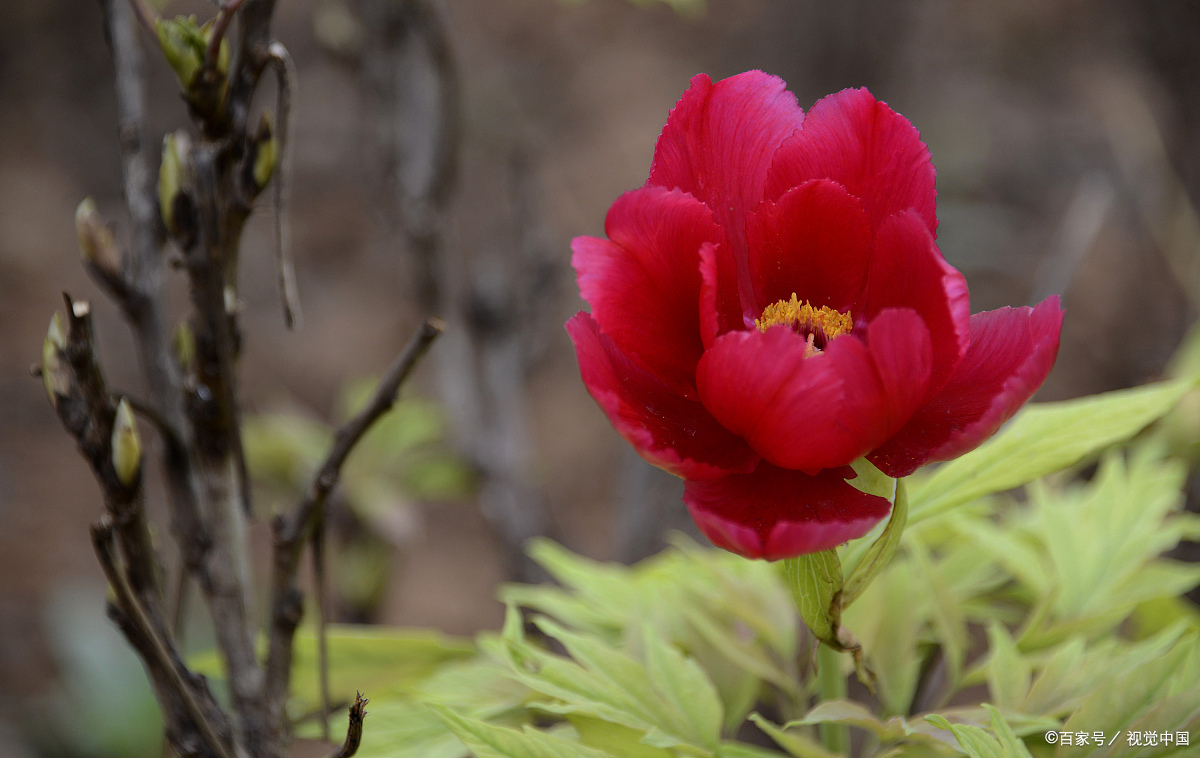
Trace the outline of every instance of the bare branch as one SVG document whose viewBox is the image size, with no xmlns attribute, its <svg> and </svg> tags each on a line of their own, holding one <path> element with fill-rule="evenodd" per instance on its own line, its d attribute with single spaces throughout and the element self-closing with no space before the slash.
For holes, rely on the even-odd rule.
<svg viewBox="0 0 1200 758">
<path fill-rule="evenodd" d="M 303 546 L 321 515 L 329 494 L 338 481 L 342 465 L 368 429 L 394 405 L 398 391 L 417 363 L 445 327 L 440 320 L 429 317 L 388 369 L 367 406 L 339 429 L 327 457 L 315 476 L 303 501 L 289 514 L 277 516 L 273 526 L 275 536 L 272 593 L 272 622 L 266 671 L 266 696 L 269 703 L 279 704 L 288 690 L 294 633 L 302 614 L 300 589 L 297 585 L 297 573 Z"/>
<path fill-rule="evenodd" d="M 245 0 L 229 0 L 228 2 L 222 3 L 214 24 L 205 52 L 205 67 L 210 70 L 215 70 L 219 57 L 221 43 L 232 21 L 234 15 Z"/>
<path fill-rule="evenodd" d="M 190 717 L 219 758 L 233 758 L 228 746 L 217 734 L 191 689 L 176 666 L 178 655 L 173 654 L 147 615 L 118 565 L 115 553 L 112 522 L 106 517 L 92 527 L 93 545 L 105 574 L 115 593 L 120 608 L 131 617 L 137 628 L 150 642 L 155 658 L 156 671 L 166 674 L 185 706 Z"/>
<path fill-rule="evenodd" d="M 325 550 L 326 544 L 326 518 L 323 512 L 318 515 L 313 531 L 311 551 L 317 609 L 316 629 L 317 633 L 317 660 L 321 711 L 326 714 L 330 713 L 330 698 L 327 635 L 327 622 L 328 616 Z M 322 737 L 327 742 L 331 740 L 328 718 L 321 719 Z"/>
<path fill-rule="evenodd" d="M 362 738 L 363 723 L 368 712 L 364 709 L 370 700 L 357 691 L 355 702 L 349 709 L 349 723 L 346 738 L 342 745 L 330 758 L 351 758 L 357 751 Z"/>
</svg>

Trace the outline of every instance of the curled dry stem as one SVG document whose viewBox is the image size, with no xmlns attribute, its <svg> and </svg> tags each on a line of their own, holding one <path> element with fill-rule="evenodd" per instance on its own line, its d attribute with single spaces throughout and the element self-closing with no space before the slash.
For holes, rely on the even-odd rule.
<svg viewBox="0 0 1200 758">
<path fill-rule="evenodd" d="M 276 136 L 277 146 L 276 163 L 273 179 L 274 244 L 278 273 L 278 281 L 285 323 L 288 329 L 299 329 L 302 317 L 287 233 L 287 212 L 290 175 L 290 145 L 289 138 L 291 114 L 291 102 L 297 76 L 295 64 L 286 47 L 277 41 L 273 41 L 268 47 L 267 60 L 275 72 L 277 80 L 277 119 Z"/>
</svg>

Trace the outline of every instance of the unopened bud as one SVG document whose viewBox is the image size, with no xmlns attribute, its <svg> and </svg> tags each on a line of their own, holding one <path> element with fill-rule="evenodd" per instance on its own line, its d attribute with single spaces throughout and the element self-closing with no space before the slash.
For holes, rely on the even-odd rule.
<svg viewBox="0 0 1200 758">
<path fill-rule="evenodd" d="M 62 362 L 61 355 L 66 346 L 66 338 L 62 324 L 62 319 L 59 313 L 55 312 L 50 323 L 43 345 L 41 370 L 44 386 L 49 400 L 52 406 L 57 406 L 57 395 L 68 395 L 70 386 L 69 380 Z"/>
<path fill-rule="evenodd" d="M 133 485 L 139 473 L 141 464 L 141 445 L 136 423 L 131 406 L 126 398 L 122 398 L 118 404 L 114 421 L 111 443 L 112 451 L 112 461 L 116 475 L 121 484 L 128 487 Z"/>
<path fill-rule="evenodd" d="M 116 275 L 120 268 L 120 255 L 113 232 L 103 223 L 93 199 L 89 197 L 83 200 L 76 209 L 75 221 L 77 234 L 82 256 L 86 262 L 100 269 L 107 274 Z"/>
<path fill-rule="evenodd" d="M 162 219 L 169 233 L 174 231 L 174 207 L 176 197 L 180 191 L 183 175 L 183 159 L 179 148 L 186 148 L 185 136 L 169 133 L 164 137 L 158 185 L 158 194 Z"/>
<path fill-rule="evenodd" d="M 178 364 L 185 371 L 189 371 L 194 364 L 196 347 L 194 334 L 186 322 L 181 322 L 177 326 L 172 339 L 172 344 Z"/>
<path fill-rule="evenodd" d="M 194 16 L 179 16 L 174 19 L 159 18 L 155 20 L 157 36 L 166 60 L 174 71 L 184 91 L 190 90 L 197 74 L 203 65 L 207 41 Z"/>
<path fill-rule="evenodd" d="M 263 112 L 255 138 L 255 156 L 253 168 L 253 178 L 255 186 L 260 190 L 269 182 L 276 168 L 278 149 L 278 144 L 273 132 L 270 114 Z"/>
</svg>

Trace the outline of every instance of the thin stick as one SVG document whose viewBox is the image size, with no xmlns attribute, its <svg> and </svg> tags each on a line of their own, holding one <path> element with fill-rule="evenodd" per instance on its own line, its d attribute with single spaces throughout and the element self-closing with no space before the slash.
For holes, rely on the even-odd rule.
<svg viewBox="0 0 1200 758">
<path fill-rule="evenodd" d="M 171 611 L 172 615 L 172 632 L 179 645 L 183 647 L 184 629 L 188 592 L 190 584 L 187 568 L 181 555 L 179 569 L 173 591 Z"/>
<path fill-rule="evenodd" d="M 111 519 L 106 516 L 91 528 L 94 547 L 104 572 L 117 597 L 118 603 L 132 618 L 140 630 L 150 641 L 159 667 L 168 677 L 182 700 L 189 715 L 219 758 L 232 758 L 225 743 L 218 738 L 212 726 L 205 717 L 192 691 L 174 664 L 173 657 L 136 597 L 124 575 L 117 566 Z"/>
<path fill-rule="evenodd" d="M 349 710 L 349 723 L 346 737 L 342 746 L 332 754 L 331 758 L 350 758 L 357 752 L 361 739 L 364 719 L 367 714 L 365 707 L 369 702 L 368 698 L 363 697 L 361 693 L 356 692 L 356 700 Z"/>
<path fill-rule="evenodd" d="M 277 79 L 277 150 L 273 192 L 274 218 L 274 238 L 279 287 L 285 324 L 289 330 L 298 329 L 301 322 L 300 304 L 287 234 L 288 229 L 286 216 L 290 174 L 290 143 L 289 138 L 292 94 L 297 75 L 295 64 L 286 48 L 275 40 L 268 46 L 268 61 L 275 71 Z"/>
<path fill-rule="evenodd" d="M 372 425 L 394 405 L 398 391 L 417 363 L 445 327 L 442 321 L 429 317 L 388 369 L 367 406 L 339 429 L 327 457 L 314 478 L 304 499 L 291 514 L 278 516 L 275 522 L 274 571 L 272 583 L 272 621 L 267 662 L 265 692 L 269 703 L 281 703 L 289 684 L 294 634 L 302 612 L 300 605 L 301 594 L 296 579 L 303 544 L 310 535 L 330 492 L 338 480 L 342 466 L 352 450 Z"/>
<path fill-rule="evenodd" d="M 232 21 L 234 15 L 245 0 L 231 0 L 223 4 L 217 16 L 206 48 L 205 61 L 205 68 L 215 70 L 217 64 L 221 42 Z"/>
<path fill-rule="evenodd" d="M 327 644 L 327 617 L 328 619 L 325 550 L 326 524 L 325 513 L 321 512 L 318 516 L 314 528 L 311 549 L 317 605 L 317 651 L 320 697 L 320 705 L 323 713 L 330 714 L 329 670 Z M 321 720 L 323 740 L 331 741 L 328 716 Z"/>
</svg>

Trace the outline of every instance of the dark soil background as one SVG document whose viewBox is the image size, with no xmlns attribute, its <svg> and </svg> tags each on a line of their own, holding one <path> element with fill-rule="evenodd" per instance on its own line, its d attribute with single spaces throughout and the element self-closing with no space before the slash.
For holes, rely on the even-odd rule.
<svg viewBox="0 0 1200 758">
<path fill-rule="evenodd" d="M 489 265 L 518 255 L 531 238 L 542 252 L 536 321 L 522 324 L 530 354 L 523 371 L 529 450 L 523 474 L 548 511 L 551 532 L 571 548 L 596 558 L 633 557 L 654 549 L 659 535 L 638 533 L 628 506 L 666 509 L 658 524 L 684 522 L 678 482 L 640 470 L 580 384 L 563 321 L 581 307 L 569 265 L 569 239 L 578 234 L 602 234 L 604 213 L 618 194 L 643 183 L 665 115 L 698 71 L 720 78 L 756 67 L 782 76 L 806 109 L 823 94 L 864 84 L 916 124 L 938 168 L 940 245 L 971 283 L 972 311 L 1024 304 L 1061 291 L 1068 311 L 1059 362 L 1038 399 L 1058 399 L 1138 384 L 1158 376 L 1196 314 L 1199 226 L 1190 199 L 1200 192 L 1200 5 L 1185 0 L 803 1 L 710 0 L 704 15 L 684 18 L 663 4 L 604 0 L 455 0 L 443 8 L 461 84 L 464 127 L 458 188 L 449 213 L 445 247 L 474 279 L 488 282 Z M 48 610 L 68 592 L 99 618 L 104 585 L 86 531 L 101 510 L 97 488 L 29 373 L 62 289 L 95 302 L 101 353 L 112 385 L 137 392 L 139 379 L 129 332 L 81 268 L 73 227 L 74 206 L 89 194 L 125 234 L 111 66 L 95 1 L 0 2 L 0 753 L 25 754 L 11 725 L 58 683 L 63 668 L 53 649 Z M 374 93 L 353 50 L 331 50 L 316 29 L 354 16 L 355 8 L 328 0 L 279 0 L 275 30 L 299 66 L 293 135 L 292 238 L 306 322 L 302 332 L 286 332 L 279 315 L 266 200 L 246 232 L 240 276 L 244 306 L 243 403 L 249 413 L 288 404 L 327 418 L 344 381 L 385 368 L 422 316 L 413 297 L 411 258 L 398 232 L 377 127 Z M 499 623 L 494 587 L 506 578 L 504 552 L 475 502 L 422 505 L 416 538 L 397 557 L 376 621 L 466 633 Z M 188 122 L 172 75 L 145 35 L 152 140 Z M 439 345 L 410 390 L 439 397 Z M 211 15 L 211 5 L 178 0 L 167 11 Z"/>
</svg>

